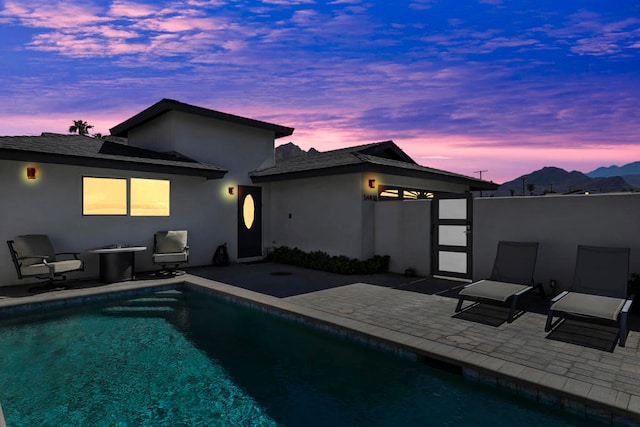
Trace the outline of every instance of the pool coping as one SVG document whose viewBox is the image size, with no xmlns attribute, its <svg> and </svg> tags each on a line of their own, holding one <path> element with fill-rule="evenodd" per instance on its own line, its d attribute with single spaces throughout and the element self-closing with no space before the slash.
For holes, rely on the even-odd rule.
<svg viewBox="0 0 640 427">
<path fill-rule="evenodd" d="M 467 379 L 511 390 L 519 395 L 590 418 L 616 425 L 640 425 L 640 396 L 631 396 L 628 401 L 611 401 L 607 388 L 598 386 L 582 387 L 579 381 L 458 347 L 411 335 L 293 303 L 285 300 L 212 280 L 188 274 L 168 279 L 146 280 L 142 282 L 124 282 L 96 287 L 64 290 L 18 298 L 0 299 L 0 317 L 47 308 L 65 307 L 102 299 L 113 299 L 150 290 L 166 290 L 184 287 L 204 291 L 323 329 L 407 357 L 415 357 L 431 362 L 459 367 L 463 376 Z M 0 427 L 5 427 L 2 423 L 0 406 Z"/>
</svg>

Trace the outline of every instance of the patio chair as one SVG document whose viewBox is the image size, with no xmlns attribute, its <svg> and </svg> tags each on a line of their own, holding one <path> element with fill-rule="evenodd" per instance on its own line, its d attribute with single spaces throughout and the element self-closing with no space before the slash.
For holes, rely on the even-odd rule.
<svg viewBox="0 0 640 427">
<path fill-rule="evenodd" d="M 11 256 L 19 279 L 31 277 L 42 279 L 47 279 L 44 283 L 38 286 L 30 288 L 29 291 L 51 289 L 59 287 L 55 283 L 56 279 L 62 280 L 66 280 L 66 273 L 77 271 L 82 271 L 84 267 L 83 261 L 78 258 L 79 253 L 73 252 L 66 252 L 56 253 L 47 235 L 22 235 L 7 241 Z M 60 260 L 58 257 L 63 255 L 72 256 L 74 259 Z"/>
<path fill-rule="evenodd" d="M 619 325 L 619 346 L 624 347 L 626 342 L 627 334 L 627 318 L 634 296 L 628 296 L 629 257 L 630 249 L 626 248 L 596 247 L 579 245 L 578 247 L 574 277 L 570 290 L 562 292 L 551 300 L 550 307 L 544 331 L 549 332 L 552 328 L 554 315 L 559 317 L 557 324 L 564 318 L 578 318 L 582 320 L 599 321 L 608 323 L 613 322 Z"/>
<path fill-rule="evenodd" d="M 178 275 L 186 273 L 177 269 L 179 265 L 188 262 L 189 252 L 189 248 L 187 244 L 187 230 L 182 230 L 178 231 L 159 231 L 154 236 L 153 263 L 161 265 L 161 269 L 160 274 L 169 275 Z M 167 267 L 172 265 L 174 267 Z"/>
<path fill-rule="evenodd" d="M 480 302 L 506 303 L 510 299 L 511 304 L 507 320 L 509 324 L 513 321 L 519 296 L 536 288 L 540 291 L 541 297 L 545 297 L 543 288 L 541 284 L 534 284 L 533 276 L 537 257 L 538 242 L 521 242 L 499 241 L 491 275 L 488 279 L 482 280 L 466 285 L 458 294 L 458 301 L 455 311 L 460 313 L 464 299 Z"/>
</svg>

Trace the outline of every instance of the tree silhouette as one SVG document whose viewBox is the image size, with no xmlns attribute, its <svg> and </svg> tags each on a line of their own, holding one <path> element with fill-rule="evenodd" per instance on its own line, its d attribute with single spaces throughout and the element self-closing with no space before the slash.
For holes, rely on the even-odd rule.
<svg viewBox="0 0 640 427">
<path fill-rule="evenodd" d="M 93 125 L 90 125 L 86 122 L 82 120 L 73 120 L 73 125 L 69 127 L 69 132 L 72 133 L 77 133 L 80 135 L 87 135 L 89 130 L 89 129 L 93 128 Z"/>
<path fill-rule="evenodd" d="M 531 183 L 526 185 L 527 189 L 530 193 L 530 195 L 533 195 L 534 190 L 535 186 L 536 185 Z"/>
</svg>

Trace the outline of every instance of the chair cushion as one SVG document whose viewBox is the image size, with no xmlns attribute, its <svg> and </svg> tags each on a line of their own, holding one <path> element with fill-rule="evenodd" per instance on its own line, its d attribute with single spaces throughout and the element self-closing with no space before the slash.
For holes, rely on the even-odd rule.
<svg viewBox="0 0 640 427">
<path fill-rule="evenodd" d="M 462 289 L 459 293 L 459 295 L 488 299 L 505 302 L 509 297 L 530 286 L 496 281 L 491 280 L 482 280 Z"/>
<path fill-rule="evenodd" d="M 50 262 L 55 262 L 55 253 L 47 235 L 22 235 L 14 238 L 14 247 L 19 257 L 31 256 L 33 255 L 48 256 L 47 261 Z M 42 263 L 42 259 L 34 258 L 30 259 L 19 260 L 23 268 L 32 265 Z"/>
<path fill-rule="evenodd" d="M 159 264 L 166 263 L 170 263 L 187 262 L 187 252 L 179 252 L 177 253 L 171 253 L 153 254 L 153 262 Z"/>
<path fill-rule="evenodd" d="M 82 267 L 82 260 L 65 260 L 63 261 L 57 261 L 49 264 L 54 267 L 54 274 L 63 273 L 71 271 L 78 270 Z M 22 267 L 21 271 L 24 276 L 32 276 L 49 275 L 49 269 L 46 265 L 42 263 L 33 264 L 26 267 Z"/>
<path fill-rule="evenodd" d="M 551 310 L 589 316 L 616 321 L 621 310 L 626 300 L 624 299 L 581 293 L 570 292 L 551 306 Z"/>
<path fill-rule="evenodd" d="M 183 252 L 187 244 L 187 230 L 182 230 L 180 231 L 163 231 L 156 233 L 156 247 L 155 253 L 157 254 L 174 253 Z"/>
</svg>

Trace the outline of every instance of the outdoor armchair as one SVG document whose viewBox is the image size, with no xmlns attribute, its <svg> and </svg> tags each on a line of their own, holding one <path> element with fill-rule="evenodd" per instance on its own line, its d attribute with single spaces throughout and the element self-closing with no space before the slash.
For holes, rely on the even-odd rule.
<svg viewBox="0 0 640 427">
<path fill-rule="evenodd" d="M 538 242 L 521 242 L 499 241 L 491 275 L 488 279 L 482 280 L 466 285 L 458 294 L 458 301 L 455 311 L 460 312 L 465 299 L 481 302 L 507 303 L 510 299 L 511 301 L 507 322 L 512 323 L 517 305 L 518 297 L 523 294 L 537 287 L 544 298 L 544 291 L 541 284 L 536 285 L 533 278 L 537 256 Z"/>
<path fill-rule="evenodd" d="M 624 348 L 628 332 L 627 325 L 627 318 L 634 296 L 628 296 L 628 284 L 630 248 L 597 247 L 580 245 L 578 247 L 574 277 L 571 287 L 568 291 L 564 291 L 552 299 L 544 331 L 548 332 L 554 327 L 553 320 L 554 315 L 559 317 L 557 324 L 564 318 L 573 317 L 585 320 L 613 322 L 619 325 L 619 345 Z"/>
<path fill-rule="evenodd" d="M 159 231 L 154 236 L 153 263 L 161 265 L 161 274 L 184 274 L 184 271 L 177 270 L 178 266 L 183 263 L 187 263 L 189 255 L 189 248 L 187 244 L 187 236 L 188 234 L 186 230 L 181 230 L 177 231 Z"/>
<path fill-rule="evenodd" d="M 65 273 L 83 270 L 84 266 L 83 262 L 78 257 L 79 253 L 73 252 L 66 252 L 56 253 L 47 235 L 31 234 L 33 235 L 22 235 L 7 241 L 11 256 L 19 279 L 30 277 L 41 279 L 46 279 L 46 282 L 40 286 L 29 289 L 31 290 L 53 288 L 55 279 L 67 280 Z M 72 259 L 63 260 L 58 258 L 63 255 L 70 256 Z"/>
</svg>

